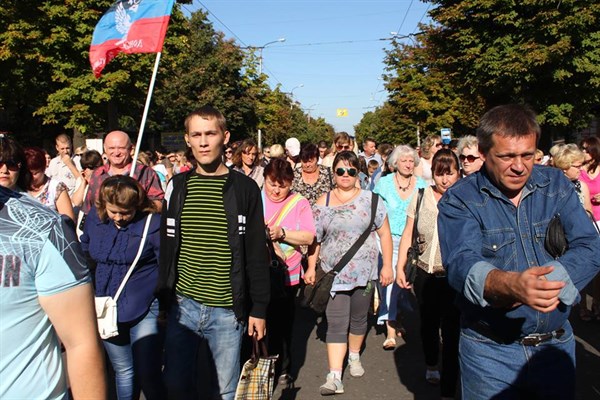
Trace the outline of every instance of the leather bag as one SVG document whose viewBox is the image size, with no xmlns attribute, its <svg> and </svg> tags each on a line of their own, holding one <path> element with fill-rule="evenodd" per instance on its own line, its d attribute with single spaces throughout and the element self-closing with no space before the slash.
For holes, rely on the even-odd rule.
<svg viewBox="0 0 600 400">
<path fill-rule="evenodd" d="M 418 226 L 419 213 L 424 193 L 424 189 L 422 188 L 418 190 L 418 195 L 413 226 L 411 246 L 409 248 L 407 252 L 407 261 L 405 267 L 405 276 L 406 282 L 411 284 L 415 281 L 417 272 L 419 257 L 421 253 L 419 246 L 418 237 L 419 235 L 418 230 Z"/>
</svg>

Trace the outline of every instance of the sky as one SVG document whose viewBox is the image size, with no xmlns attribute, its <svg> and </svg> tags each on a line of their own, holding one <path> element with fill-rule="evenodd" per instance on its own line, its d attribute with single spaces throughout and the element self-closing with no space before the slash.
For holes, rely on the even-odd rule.
<svg viewBox="0 0 600 400">
<path fill-rule="evenodd" d="M 363 114 L 383 104 L 387 96 L 381 77 L 384 72 L 384 48 L 390 48 L 390 39 L 395 31 L 399 36 L 418 32 L 418 22 L 429 22 L 427 14 L 429 5 L 417 0 L 364 1 L 350 0 L 341 1 L 327 0 L 276 0 L 268 1 L 194 0 L 193 4 L 183 6 L 184 11 L 194 11 L 200 8 L 208 12 L 215 29 L 224 33 L 227 38 L 234 39 L 238 45 L 259 47 L 283 37 L 285 41 L 270 44 L 263 49 L 263 72 L 269 76 L 268 83 L 273 88 L 280 84 L 282 91 L 290 93 L 303 109 L 313 117 L 321 117 L 334 126 L 336 132 L 345 131 L 354 136 L 354 126 L 360 122 Z M 347 109 L 347 116 L 337 116 L 338 109 Z"/>
</svg>

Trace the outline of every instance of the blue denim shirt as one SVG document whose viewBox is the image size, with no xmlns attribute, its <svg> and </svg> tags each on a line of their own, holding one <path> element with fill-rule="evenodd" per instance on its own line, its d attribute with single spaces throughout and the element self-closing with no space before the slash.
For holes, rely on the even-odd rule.
<svg viewBox="0 0 600 400">
<path fill-rule="evenodd" d="M 542 333 L 559 329 L 567 320 L 571 306 L 579 301 L 579 291 L 597 274 L 600 267 L 600 239 L 590 219 L 581 205 L 572 185 L 560 170 L 536 165 L 522 192 L 518 208 L 491 182 L 484 168 L 479 172 L 461 180 L 448 190 L 439 203 L 438 225 L 443 263 L 447 271 L 450 285 L 459 293 L 458 299 L 462 314 L 462 326 L 467 327 L 478 321 L 486 323 L 501 336 L 515 339 L 531 333 Z M 538 312 L 525 304 L 511 309 L 492 308 L 484 298 L 484 286 L 488 273 L 494 269 L 521 272 L 533 266 L 554 266 L 554 271 L 546 276 L 550 280 L 559 280 L 567 283 L 559 295 L 561 303 L 557 309 L 549 313 Z M 544 242 L 549 221 L 559 213 L 570 247 L 563 256 L 555 260 L 545 251 Z"/>
</svg>

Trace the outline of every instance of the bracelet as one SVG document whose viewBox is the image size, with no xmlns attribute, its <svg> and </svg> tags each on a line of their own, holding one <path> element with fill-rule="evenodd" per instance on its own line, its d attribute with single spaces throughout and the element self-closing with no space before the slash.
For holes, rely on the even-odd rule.
<svg viewBox="0 0 600 400">
<path fill-rule="evenodd" d="M 283 230 L 283 226 L 281 229 L 282 233 L 282 237 L 281 235 L 280 240 L 281 241 L 285 240 L 286 236 L 286 233 L 284 229 Z"/>
</svg>

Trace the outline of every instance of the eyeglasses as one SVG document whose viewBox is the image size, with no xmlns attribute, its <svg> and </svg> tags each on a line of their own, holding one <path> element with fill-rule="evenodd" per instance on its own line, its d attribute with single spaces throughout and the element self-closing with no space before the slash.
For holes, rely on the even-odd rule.
<svg viewBox="0 0 600 400">
<path fill-rule="evenodd" d="M 225 154 L 232 154 L 232 150 L 225 150 Z"/>
<path fill-rule="evenodd" d="M 467 155 L 466 156 L 461 154 L 459 157 L 460 161 L 463 162 L 466 160 L 470 163 L 472 163 L 476 161 L 476 160 L 480 158 L 479 156 Z"/>
<path fill-rule="evenodd" d="M 336 149 L 341 150 L 350 150 L 351 146 L 348 144 L 336 144 Z"/>
<path fill-rule="evenodd" d="M 436 142 L 435 147 L 441 147 L 444 145 L 441 143 L 437 143 Z"/>
<path fill-rule="evenodd" d="M 2 168 L 5 164 L 7 168 L 10 171 L 14 172 L 19 171 L 20 167 L 21 167 L 21 163 L 13 160 L 8 160 L 4 161 L 0 160 L 0 168 Z"/>
<path fill-rule="evenodd" d="M 348 167 L 337 167 L 335 171 L 336 175 L 341 177 L 342 176 L 347 172 L 350 177 L 354 177 L 356 176 L 358 172 L 356 168 Z"/>
<path fill-rule="evenodd" d="M 84 154 L 82 153 L 76 153 L 75 156 L 81 156 Z"/>
</svg>

